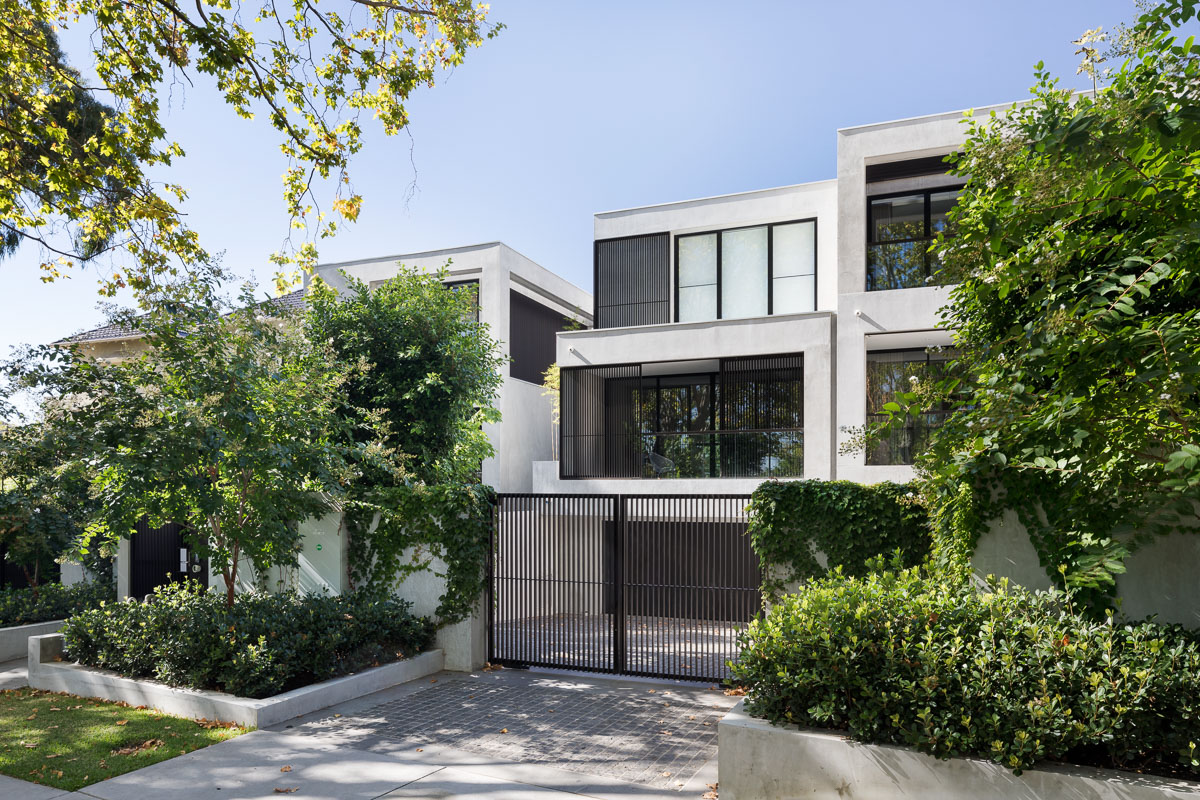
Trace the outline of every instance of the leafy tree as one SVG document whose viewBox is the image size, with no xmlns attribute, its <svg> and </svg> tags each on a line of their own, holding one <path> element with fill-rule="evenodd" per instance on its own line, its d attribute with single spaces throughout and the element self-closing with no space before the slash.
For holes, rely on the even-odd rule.
<svg viewBox="0 0 1200 800">
<path fill-rule="evenodd" d="M 946 526 L 944 552 L 970 553 L 982 522 L 1009 506 L 1019 513 L 1047 571 L 1055 580 L 1103 603 L 1127 554 L 1152 537 L 1177 528 L 1200 502 L 1200 224 L 1200 47 L 1179 32 L 1198 21 L 1195 0 L 1172 0 L 1147 10 L 1122 36 L 1126 59 L 1094 97 L 1065 90 L 1039 64 L 1031 101 L 973 123 L 953 170 L 970 178 L 952 218 L 952 235 L 941 235 L 935 247 L 954 286 L 943 324 L 956 331 L 959 353 L 953 377 L 906 394 L 909 410 L 931 407 L 935 394 L 951 402 L 955 413 L 918 464 L 947 508 L 942 518 L 968 523 Z"/>
<path fill-rule="evenodd" d="M 402 461 L 409 476 L 428 483 L 475 480 L 482 460 L 495 452 L 482 429 L 483 423 L 500 420 L 495 406 L 504 362 L 486 325 L 477 322 L 477 299 L 473 289 L 448 290 L 443 283 L 444 273 L 428 274 L 401 265 L 398 275 L 372 288 L 350 277 L 344 297 L 319 280 L 313 283 L 307 295 L 309 334 L 313 340 L 327 342 L 339 360 L 368 365 L 348 379 L 345 389 L 345 409 L 378 409 L 387 427 L 387 447 Z M 377 477 L 373 482 L 391 482 L 391 474 Z M 370 430 L 359 428 L 358 440 Z"/>
<path fill-rule="evenodd" d="M 361 464 L 386 463 L 386 454 L 373 437 L 359 437 L 358 454 L 347 453 L 348 425 L 372 425 L 371 419 L 360 414 L 353 423 L 340 412 L 343 387 L 355 367 L 337 359 L 326 344 L 307 339 L 299 319 L 270 304 L 254 304 L 247 289 L 241 309 L 228 313 L 217 301 L 161 304 L 135 320 L 151 349 L 119 363 L 98 363 L 74 349 L 41 348 L 23 364 L 22 381 L 52 396 L 46 422 L 69 430 L 77 445 L 74 462 L 86 471 L 99 506 L 76 548 L 85 553 L 96 547 L 109 551 L 144 518 L 152 524 L 179 523 L 188 541 L 224 579 L 228 603 L 232 603 L 243 561 L 261 576 L 272 566 L 296 564 L 300 541 L 298 522 L 334 509 Z"/>
<path fill-rule="evenodd" d="M 57 569 L 56 562 L 83 530 L 92 507 L 86 479 L 77 465 L 69 465 L 70 455 L 76 451 L 65 430 L 45 422 L 31 422 L 23 425 L 0 426 L 0 544 L 5 547 L 8 559 L 22 566 L 28 584 L 36 590 L 40 583 L 54 576 Z"/>
<path fill-rule="evenodd" d="M 286 165 L 283 194 L 293 229 L 309 227 L 311 239 L 274 256 L 277 263 L 311 266 L 317 256 L 313 240 L 334 233 L 338 223 L 321 212 L 317 190 L 326 183 L 333 188 L 332 210 L 342 219 L 355 220 L 363 202 L 350 183 L 349 160 L 362 146 L 361 114 L 372 114 L 390 136 L 408 126 L 407 98 L 420 86 L 432 86 L 440 69 L 459 65 L 467 52 L 500 29 L 486 22 L 487 6 L 466 0 L 349 0 L 340 10 L 323 10 L 312 0 L 245 5 L 237 0 L 199 0 L 190 8 L 164 0 L 0 0 L 0 207 L 0 223 L 8 250 L 13 240 L 34 241 L 44 250 L 44 279 L 53 281 L 78 261 L 104 252 L 124 254 L 102 278 L 102 290 L 110 294 L 125 285 L 145 290 L 178 273 L 210 261 L 195 232 L 186 225 L 178 206 L 187 195 L 183 186 L 150 181 L 185 153 L 168 137 L 163 116 L 162 92 L 177 90 L 179 82 L 210 79 L 239 117 L 251 119 L 260 112 L 278 133 Z M 54 30 L 90 28 L 97 83 L 89 86 L 62 58 Z M 101 114 L 98 96 L 112 107 Z"/>
</svg>

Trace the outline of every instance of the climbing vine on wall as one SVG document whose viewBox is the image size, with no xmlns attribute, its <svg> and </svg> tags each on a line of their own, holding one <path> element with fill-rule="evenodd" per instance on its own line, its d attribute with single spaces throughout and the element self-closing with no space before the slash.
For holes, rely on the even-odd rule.
<svg viewBox="0 0 1200 800">
<path fill-rule="evenodd" d="M 763 592 L 772 597 L 779 595 L 788 583 L 820 576 L 839 566 L 849 576 L 866 574 L 868 559 L 897 551 L 904 566 L 916 566 L 929 552 L 931 541 L 928 513 L 911 486 L 891 483 L 864 485 L 847 481 L 822 481 L 763 482 L 754 492 L 748 508 L 749 518 L 748 535 L 764 569 Z M 825 567 L 817 555 L 824 556 Z"/>
<path fill-rule="evenodd" d="M 399 581 L 421 572 L 429 572 L 446 581 L 436 614 L 439 627 L 468 618 L 486 588 L 486 571 L 495 494 L 490 487 L 477 484 L 447 484 L 429 485 L 417 484 L 366 489 L 346 505 L 344 523 L 347 540 L 349 586 L 356 590 L 388 592 Z"/>
</svg>

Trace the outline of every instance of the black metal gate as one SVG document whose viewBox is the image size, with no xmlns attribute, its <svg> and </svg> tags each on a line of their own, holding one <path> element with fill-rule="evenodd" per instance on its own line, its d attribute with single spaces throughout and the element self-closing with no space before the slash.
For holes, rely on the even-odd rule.
<svg viewBox="0 0 1200 800">
<path fill-rule="evenodd" d="M 736 636 L 761 608 L 761 571 L 745 532 L 747 495 L 584 495 L 500 494 L 493 536 L 489 612 L 489 655 L 493 664 L 542 666 L 655 677 L 715 681 L 729 677 L 728 662 L 737 658 Z"/>
<path fill-rule="evenodd" d="M 156 528 L 151 528 L 145 520 L 137 525 L 130 540 L 131 554 L 130 594 L 141 599 L 159 585 L 181 581 L 189 577 L 207 585 L 207 564 L 190 550 L 182 534 L 182 526 L 172 523 Z"/>
</svg>

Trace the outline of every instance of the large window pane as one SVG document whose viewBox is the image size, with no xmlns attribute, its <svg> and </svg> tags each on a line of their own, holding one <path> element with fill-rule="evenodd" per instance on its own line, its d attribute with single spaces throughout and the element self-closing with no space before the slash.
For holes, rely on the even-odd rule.
<svg viewBox="0 0 1200 800">
<path fill-rule="evenodd" d="M 960 190 L 947 191 L 930 193 L 930 234 L 935 235 L 945 228 L 948 214 L 955 204 L 960 194 Z"/>
<path fill-rule="evenodd" d="M 699 321 L 704 321 L 716 319 L 716 284 L 706 286 L 680 287 L 678 295 L 678 318 L 680 322 Z"/>
<path fill-rule="evenodd" d="M 926 253 L 929 243 L 926 239 L 913 242 L 868 244 L 867 291 L 912 288 L 927 285 Z"/>
<path fill-rule="evenodd" d="M 716 301 L 717 271 L 717 234 L 681 237 L 678 240 L 678 321 L 701 321 L 715 319 L 717 315 Z"/>
<path fill-rule="evenodd" d="M 925 229 L 925 198 L 923 193 L 909 196 L 871 200 L 871 241 L 880 242 L 922 238 L 926 236 Z"/>
<path fill-rule="evenodd" d="M 815 274 L 816 266 L 815 236 L 816 230 L 815 221 L 800 223 L 774 226 L 772 230 L 772 273 L 775 278 Z"/>
<path fill-rule="evenodd" d="M 810 312 L 815 310 L 816 306 L 815 287 L 815 275 L 774 278 L 773 314 L 784 314 Z"/>
<path fill-rule="evenodd" d="M 942 376 L 948 360 L 953 357 L 953 351 L 936 349 L 872 352 L 867 352 L 867 401 L 868 423 L 875 423 L 887 418 L 882 408 L 886 403 L 895 401 L 899 394 L 912 391 L 914 381 L 939 380 Z M 903 426 L 891 429 L 867 454 L 867 464 L 872 465 L 898 465 L 914 463 L 915 457 L 928 443 L 931 435 L 944 421 L 950 411 L 944 406 L 930 410 L 920 416 L 907 418 Z"/>
<path fill-rule="evenodd" d="M 715 285 L 717 275 L 716 234 L 681 237 L 678 241 L 678 258 L 679 286 Z"/>
<path fill-rule="evenodd" d="M 740 318 L 767 315 L 767 227 L 724 231 L 721 238 L 721 274 L 722 279 L 721 314 L 723 318 Z"/>
</svg>

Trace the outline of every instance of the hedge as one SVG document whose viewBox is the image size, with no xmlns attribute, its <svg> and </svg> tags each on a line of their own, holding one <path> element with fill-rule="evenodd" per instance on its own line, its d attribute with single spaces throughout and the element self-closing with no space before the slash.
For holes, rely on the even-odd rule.
<svg viewBox="0 0 1200 800">
<path fill-rule="evenodd" d="M 63 619 L 84 610 L 97 607 L 106 602 L 113 602 L 116 597 L 115 585 L 110 581 L 81 582 L 69 586 L 53 583 L 40 585 L 35 592 L 33 588 L 8 589 L 0 590 L 0 627 L 10 627 Z"/>
<path fill-rule="evenodd" d="M 999 582 L 981 591 L 968 584 L 950 585 L 911 568 L 852 577 L 839 574 L 816 580 L 774 605 L 743 634 L 741 661 L 733 666 L 734 680 L 746 686 L 748 712 L 773 722 L 839 730 L 860 741 L 904 745 L 938 757 L 975 756 L 989 757 L 1018 773 L 1044 759 L 1192 777 L 1200 774 L 1200 636 L 1177 626 L 1092 621 L 1072 609 L 1063 593 L 1034 593 Z"/>
<path fill-rule="evenodd" d="M 72 616 L 63 629 L 67 656 L 86 665 L 111 670 L 127 677 L 155 679 L 174 686 L 218 690 L 245 697 L 262 698 L 375 665 L 416 655 L 431 644 L 434 628 L 427 619 L 414 616 L 407 601 L 358 593 L 346 596 L 250 593 L 237 596 L 231 608 L 222 596 L 191 581 L 158 587 L 146 600 L 110 604 Z"/>
<path fill-rule="evenodd" d="M 764 568 L 764 592 L 772 596 L 781 593 L 787 584 L 825 575 L 828 570 L 840 567 L 846 575 L 864 574 L 869 560 L 880 555 L 899 553 L 905 566 L 915 566 L 927 556 L 932 542 L 929 516 L 911 484 L 882 483 L 867 485 L 846 481 L 805 480 L 784 482 L 772 481 L 761 484 L 753 493 L 748 509 L 748 531 L 751 543 Z M 819 552 L 825 563 L 818 561 Z"/>
</svg>

